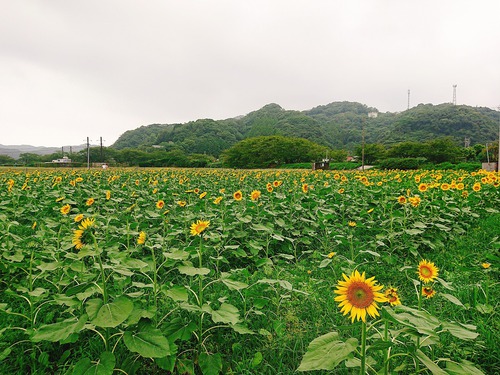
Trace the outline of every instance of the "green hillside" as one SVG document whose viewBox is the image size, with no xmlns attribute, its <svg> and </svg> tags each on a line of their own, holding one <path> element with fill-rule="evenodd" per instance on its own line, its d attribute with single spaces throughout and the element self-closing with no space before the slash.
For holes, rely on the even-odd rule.
<svg viewBox="0 0 500 375">
<path fill-rule="evenodd" d="M 216 157 L 238 142 L 247 138 L 272 135 L 303 138 L 334 149 L 352 150 L 361 143 L 364 127 L 366 142 L 388 145 L 407 141 L 422 142 L 428 141 L 441 137 L 451 137 L 458 144 L 463 144 L 465 138 L 469 138 L 472 145 L 494 141 L 498 135 L 499 112 L 487 108 L 462 105 L 453 105 L 448 103 L 436 105 L 422 104 L 400 113 L 381 113 L 376 109 L 356 102 L 335 102 L 325 105 L 321 105 L 305 111 L 285 110 L 277 104 L 269 104 L 244 116 L 223 120 L 201 119 L 182 124 L 154 124 L 127 131 L 111 147 L 118 150 L 128 148 L 146 149 L 152 146 L 169 151 L 180 150 L 187 154 L 204 154 Z"/>
</svg>

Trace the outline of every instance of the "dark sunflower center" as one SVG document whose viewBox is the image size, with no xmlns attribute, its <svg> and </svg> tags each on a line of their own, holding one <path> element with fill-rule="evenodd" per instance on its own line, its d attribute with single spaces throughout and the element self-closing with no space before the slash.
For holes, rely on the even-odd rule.
<svg viewBox="0 0 500 375">
<path fill-rule="evenodd" d="M 372 289 L 370 286 L 363 282 L 353 282 L 348 288 L 347 293 L 347 297 L 349 301 L 354 307 L 361 308 L 367 308 L 373 303 L 374 297 Z"/>
</svg>

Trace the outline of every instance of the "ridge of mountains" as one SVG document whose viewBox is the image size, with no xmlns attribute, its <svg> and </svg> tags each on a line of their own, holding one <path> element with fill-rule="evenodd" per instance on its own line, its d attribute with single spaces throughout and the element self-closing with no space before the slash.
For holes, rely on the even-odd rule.
<svg viewBox="0 0 500 375">
<path fill-rule="evenodd" d="M 21 154 L 26 153 L 30 153 L 40 155 L 49 155 L 60 151 L 63 149 L 68 153 L 71 147 L 72 152 L 77 152 L 82 150 L 88 147 L 84 144 L 80 145 L 57 147 L 34 146 L 28 145 L 4 145 L 0 144 L 0 155 L 4 155 L 9 156 L 17 160 Z"/>
<path fill-rule="evenodd" d="M 285 109 L 275 103 L 271 103 L 247 114 L 222 120 L 200 119 L 182 123 L 144 125 L 123 133 L 110 148 L 121 150 L 129 148 L 145 150 L 162 149 L 168 151 L 178 150 L 188 154 L 204 154 L 219 157 L 222 152 L 242 140 L 251 137 L 277 135 L 304 138 L 333 149 L 354 150 L 364 139 L 366 143 L 380 143 L 386 146 L 408 141 L 417 142 L 425 142 L 440 137 L 452 137 L 458 145 L 468 140 L 470 145 L 494 142 L 498 139 L 500 113 L 487 107 L 476 107 L 446 103 L 436 105 L 430 104 L 420 104 L 402 112 L 380 112 L 375 108 L 356 102 L 341 101 L 317 106 L 311 109 L 302 111 Z M 60 150 L 76 152 L 86 149 L 86 145 L 63 146 L 62 148 L 24 145 L 0 145 L 0 155 L 7 155 L 17 160 L 22 153 L 46 155 L 62 151 Z"/>
<path fill-rule="evenodd" d="M 380 143 L 388 146 L 406 141 L 421 142 L 432 140 L 438 137 L 452 137 L 457 144 L 463 144 L 467 139 L 471 145 L 497 141 L 500 113 L 487 107 L 475 107 L 445 103 L 436 105 L 430 104 L 421 104 L 402 112 L 393 113 L 389 112 L 381 113 L 375 108 L 356 102 L 343 101 L 330 103 L 302 111 L 284 109 L 277 104 L 272 103 L 245 115 L 222 120 L 200 119 L 184 123 L 146 125 L 123 133 L 111 147 L 116 149 L 135 148 L 146 150 L 151 147 L 163 149 L 167 151 L 180 150 L 188 154 L 205 154 L 217 157 L 225 150 L 241 140 L 251 137 L 277 135 L 303 138 L 334 149 L 352 150 L 362 142 L 363 136 L 366 143 Z"/>
</svg>

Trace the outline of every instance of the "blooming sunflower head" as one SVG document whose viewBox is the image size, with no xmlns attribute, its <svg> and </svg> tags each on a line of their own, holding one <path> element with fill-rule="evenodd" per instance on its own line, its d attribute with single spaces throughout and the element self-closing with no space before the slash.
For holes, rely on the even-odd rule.
<svg viewBox="0 0 500 375">
<path fill-rule="evenodd" d="M 165 203 L 163 200 L 158 200 L 156 204 L 156 208 L 161 209 L 164 207 Z"/>
<path fill-rule="evenodd" d="M 398 203 L 402 205 L 406 204 L 406 200 L 407 201 L 405 196 L 402 195 L 398 197 Z"/>
<path fill-rule="evenodd" d="M 422 288 L 422 296 L 424 296 L 428 299 L 429 299 L 435 296 L 436 292 L 432 287 L 427 287 L 427 286 Z"/>
<path fill-rule="evenodd" d="M 491 264 L 489 263 L 485 262 L 480 265 L 485 269 L 487 269 L 491 267 Z"/>
<path fill-rule="evenodd" d="M 221 196 L 218 197 L 213 200 L 214 205 L 215 204 L 220 204 L 221 200 L 222 202 L 223 197 Z"/>
<path fill-rule="evenodd" d="M 387 298 L 379 291 L 384 287 L 380 285 L 376 285 L 377 281 L 373 277 L 366 279 L 364 271 L 361 275 L 356 269 L 350 276 L 343 275 L 344 280 L 340 280 L 334 293 L 339 295 L 334 298 L 335 302 L 339 302 L 339 307 L 344 316 L 350 313 L 351 321 L 358 320 L 366 321 L 366 314 L 375 317 L 379 315 L 377 302 L 386 302 Z"/>
<path fill-rule="evenodd" d="M 83 248 L 89 241 L 89 237 L 91 228 L 95 225 L 95 219 L 91 218 L 86 218 L 81 221 L 79 225 L 77 230 L 74 231 L 73 236 L 72 242 L 76 249 L 79 250 Z"/>
<path fill-rule="evenodd" d="M 348 224 L 349 227 L 356 227 L 357 225 L 358 224 L 354 221 L 349 221 Z"/>
<path fill-rule="evenodd" d="M 64 205 L 60 210 L 61 214 L 66 215 L 70 212 L 71 208 L 72 207 L 68 204 Z"/>
<path fill-rule="evenodd" d="M 233 193 L 233 198 L 238 201 L 241 201 L 243 197 L 242 192 L 239 190 Z"/>
<path fill-rule="evenodd" d="M 397 290 L 397 288 L 391 287 L 390 287 L 385 290 L 384 294 L 387 299 L 387 302 L 392 306 L 396 306 L 401 304 L 401 303 Z"/>
<path fill-rule="evenodd" d="M 303 184 L 302 187 L 302 191 L 303 193 L 307 193 L 309 189 L 309 188 L 308 184 Z"/>
<path fill-rule="evenodd" d="M 146 239 L 146 233 L 143 231 L 142 230 L 139 234 L 137 241 L 137 244 L 142 245 L 145 243 Z"/>
<path fill-rule="evenodd" d="M 84 214 L 79 214 L 74 217 L 74 221 L 78 223 L 79 222 L 84 218 Z"/>
<path fill-rule="evenodd" d="M 422 282 L 427 283 L 434 281 L 437 277 L 439 272 L 439 269 L 435 266 L 433 262 L 430 262 L 426 260 L 421 260 L 418 266 L 418 271 L 417 271 L 419 278 Z"/>
<path fill-rule="evenodd" d="M 95 201 L 94 198 L 90 197 L 92 198 L 88 198 L 86 202 L 87 207 L 88 206 L 92 206 L 90 205 L 94 204 Z"/>
<path fill-rule="evenodd" d="M 191 235 L 196 236 L 198 236 L 209 226 L 210 222 L 211 221 L 207 221 L 199 220 L 196 222 L 191 224 L 190 231 Z"/>
<path fill-rule="evenodd" d="M 261 195 L 261 192 L 258 190 L 253 190 L 250 195 L 252 201 L 255 201 L 259 199 Z"/>
</svg>

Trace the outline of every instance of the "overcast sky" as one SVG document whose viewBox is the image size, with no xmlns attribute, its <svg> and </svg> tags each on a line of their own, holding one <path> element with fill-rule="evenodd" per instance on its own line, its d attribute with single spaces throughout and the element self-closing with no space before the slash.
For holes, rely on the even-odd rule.
<svg viewBox="0 0 500 375">
<path fill-rule="evenodd" d="M 154 123 L 181 123 L 202 118 L 224 119 L 246 114 L 270 103 L 277 103 L 286 109 L 303 110 L 337 101 L 357 101 L 385 112 L 406 111 L 410 89 L 410 106 L 426 103 L 438 104 L 453 101 L 453 84 L 457 84 L 456 103 L 497 108 L 500 104 L 500 0 L 175 0 L 0 0 L 0 145 L 28 144 L 39 146 L 58 146 L 83 144 L 88 136 L 95 145 L 102 136 L 105 146 L 110 146 L 123 132 Z"/>
</svg>

